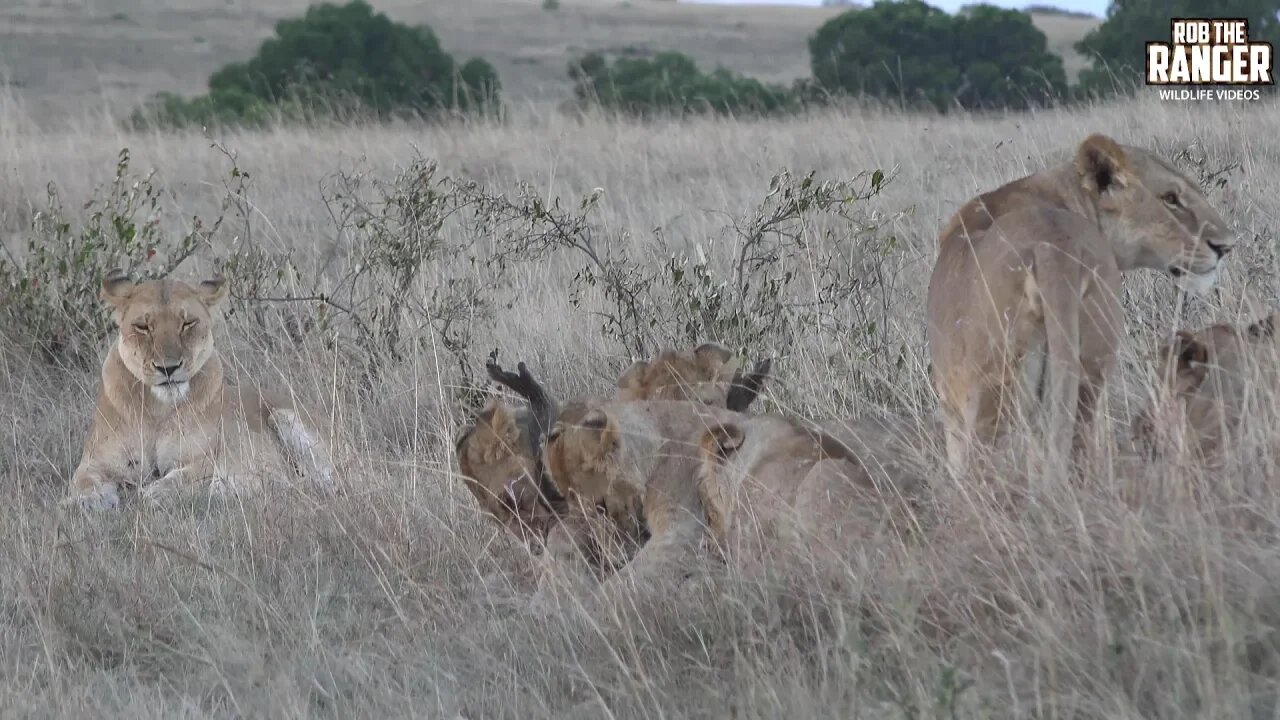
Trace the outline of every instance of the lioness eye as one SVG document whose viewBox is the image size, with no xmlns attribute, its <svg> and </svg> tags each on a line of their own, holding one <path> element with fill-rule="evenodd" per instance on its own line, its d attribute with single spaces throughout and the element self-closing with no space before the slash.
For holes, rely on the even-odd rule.
<svg viewBox="0 0 1280 720">
<path fill-rule="evenodd" d="M 197 324 L 197 320 L 189 320 L 184 322 L 182 326 L 183 330 L 189 330 Z"/>
<path fill-rule="evenodd" d="M 133 326 L 134 330 L 140 333 L 144 334 L 149 332 L 149 327 L 144 324 L 134 324 Z"/>
<path fill-rule="evenodd" d="M 1176 207 L 1180 205 L 1178 194 L 1176 192 L 1170 191 L 1161 196 L 1163 201 L 1170 206 Z"/>
</svg>

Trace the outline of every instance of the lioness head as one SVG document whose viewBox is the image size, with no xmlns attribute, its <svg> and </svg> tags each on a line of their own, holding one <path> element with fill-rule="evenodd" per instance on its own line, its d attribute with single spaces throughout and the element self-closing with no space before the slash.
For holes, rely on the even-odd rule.
<svg viewBox="0 0 1280 720">
<path fill-rule="evenodd" d="M 744 374 L 741 361 L 728 349 L 716 343 L 706 343 L 691 350 L 678 351 L 672 350 L 664 351 L 650 361 L 636 361 L 620 377 L 617 383 L 616 400 L 686 400 L 744 412 L 758 395 L 768 377 L 771 363 L 768 359 L 759 363 L 749 372 Z"/>
<path fill-rule="evenodd" d="M 185 282 L 167 279 L 133 282 L 119 269 L 109 272 L 103 280 L 100 297 L 113 308 L 113 315 L 119 330 L 118 352 L 126 368 L 160 400 L 175 402 L 186 396 L 192 378 L 200 372 L 214 352 L 212 337 L 212 311 L 227 297 L 227 287 L 221 278 L 205 280 L 193 287 Z"/>
<path fill-rule="evenodd" d="M 526 421 L 500 401 L 494 401 L 480 414 L 474 425 L 466 429 L 456 444 L 459 467 L 466 486 L 479 503 L 483 511 L 523 541 L 537 547 L 535 540 L 544 540 L 558 519 L 553 504 L 541 482 L 542 474 L 534 452 Z"/>
<path fill-rule="evenodd" d="M 1210 204 L 1198 185 L 1161 157 L 1143 149 L 1121 145 L 1105 135 L 1095 134 L 1085 139 L 1075 152 L 1074 167 L 1083 190 L 1097 206 L 1102 229 L 1115 246 L 1121 269 L 1144 267 L 1167 271 L 1187 288 L 1203 293 L 1216 283 L 1221 262 L 1236 242 L 1221 216 Z"/>
<path fill-rule="evenodd" d="M 1270 393 L 1280 390 L 1272 384 L 1260 385 L 1259 381 L 1269 373 L 1274 377 L 1280 344 L 1276 329 L 1280 322 L 1280 313 L 1275 313 L 1242 329 L 1229 324 L 1218 324 L 1196 332 L 1179 331 L 1173 339 L 1161 348 L 1155 364 L 1156 406 L 1139 414 L 1134 423 L 1134 434 L 1150 450 L 1156 450 L 1158 440 L 1172 432 L 1185 432 L 1190 445 L 1206 454 L 1220 447 L 1222 433 L 1237 429 L 1245 413 L 1251 390 L 1257 391 L 1255 405 L 1271 403 Z"/>
<path fill-rule="evenodd" d="M 679 351 L 669 350 L 661 353 L 651 361 L 640 360 L 632 364 L 618 380 L 617 400 L 688 400 L 723 407 L 728 390 L 740 363 L 727 348 L 715 343 L 706 343 L 692 350 Z"/>
</svg>

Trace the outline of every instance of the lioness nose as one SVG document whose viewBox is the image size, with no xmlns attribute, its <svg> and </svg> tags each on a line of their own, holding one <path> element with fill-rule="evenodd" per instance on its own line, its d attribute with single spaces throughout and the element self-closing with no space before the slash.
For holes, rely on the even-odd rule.
<svg viewBox="0 0 1280 720">
<path fill-rule="evenodd" d="M 165 365 L 153 363 L 153 367 L 164 376 L 169 377 L 181 369 L 183 363 L 180 360 L 177 364 Z"/>
<path fill-rule="evenodd" d="M 1207 243 L 1210 249 L 1214 251 L 1218 258 L 1222 258 L 1232 250 L 1232 246 L 1227 244 L 1221 244 L 1208 241 Z"/>
</svg>

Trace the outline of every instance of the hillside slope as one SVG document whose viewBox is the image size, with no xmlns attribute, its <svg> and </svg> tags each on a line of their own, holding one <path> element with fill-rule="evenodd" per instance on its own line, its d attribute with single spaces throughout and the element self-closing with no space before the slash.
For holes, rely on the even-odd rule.
<svg viewBox="0 0 1280 720">
<path fill-rule="evenodd" d="M 482 55 L 497 66 L 512 103 L 555 103 L 567 96 L 569 88 L 565 70 L 569 59 L 590 49 L 679 50 L 708 65 L 720 64 L 762 79 L 787 81 L 810 72 L 806 40 L 821 23 L 842 11 L 838 8 L 700 5 L 651 0 L 563 0 L 558 11 L 543 11 L 540 0 L 453 0 L 425 3 L 415 0 L 379 0 L 373 5 L 399 21 L 432 25 L 449 51 L 464 56 Z M 38 0 L 12 0 L 0 8 L 0 70 L 36 117 L 108 103 L 126 108 L 158 90 L 192 94 L 203 91 L 209 74 L 225 63 L 250 57 L 279 19 L 301 14 L 308 0 L 65 0 L 56 4 Z M 1036 18 L 1056 51 L 1067 53 L 1069 73 L 1081 65 L 1069 48 L 1096 21 L 1047 16 Z"/>
</svg>

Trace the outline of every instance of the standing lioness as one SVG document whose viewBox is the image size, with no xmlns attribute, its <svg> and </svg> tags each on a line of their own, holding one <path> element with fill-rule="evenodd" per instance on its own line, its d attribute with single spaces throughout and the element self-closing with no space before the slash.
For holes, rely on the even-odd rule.
<svg viewBox="0 0 1280 720">
<path fill-rule="evenodd" d="M 928 288 L 928 344 L 946 432 L 948 466 L 954 475 L 964 471 L 973 442 L 992 443 L 1007 424 L 1020 379 L 1027 393 L 1047 403 L 1051 448 L 1064 459 L 1092 416 L 1096 399 L 1113 361 L 1122 324 L 1119 273 L 1138 268 L 1162 269 L 1202 292 L 1215 284 L 1220 264 L 1234 243 L 1224 222 L 1195 183 L 1158 156 L 1095 134 L 1081 142 L 1071 162 L 1036 173 L 969 200 L 951 219 L 939 238 L 939 254 Z M 1027 362 L 1042 351 L 1044 361 Z"/>
<path fill-rule="evenodd" d="M 221 279 L 206 280 L 195 286 L 169 279 L 135 283 L 117 269 L 105 277 L 100 296 L 112 309 L 120 334 L 103 363 L 101 388 L 82 459 L 71 481 L 71 500 L 97 507 L 115 507 L 119 501 L 118 488 L 122 485 L 140 487 L 147 496 L 188 486 L 233 491 L 245 489 L 250 476 L 260 479 L 297 469 L 325 486 L 333 481 L 333 467 L 325 449 L 289 405 L 227 382 L 221 358 L 212 343 L 212 312 L 225 298 L 228 290 Z"/>
</svg>

